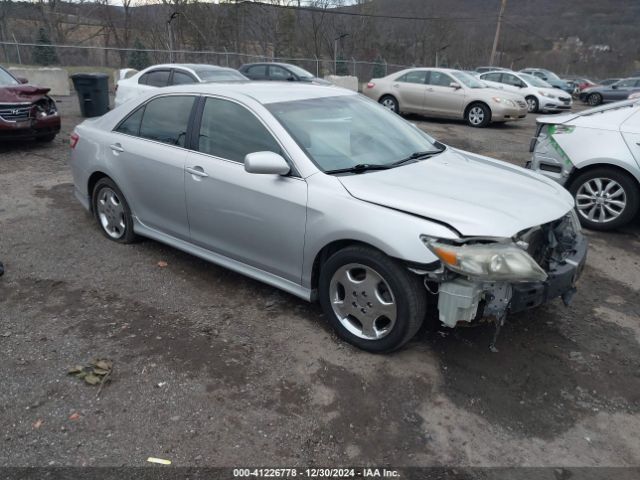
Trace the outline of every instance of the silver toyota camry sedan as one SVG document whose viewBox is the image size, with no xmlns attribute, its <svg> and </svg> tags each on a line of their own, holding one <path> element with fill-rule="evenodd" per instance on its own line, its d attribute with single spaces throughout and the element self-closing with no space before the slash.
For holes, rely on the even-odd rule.
<svg viewBox="0 0 640 480">
<path fill-rule="evenodd" d="M 128 243 L 143 235 L 269 284 L 304 299 L 320 303 L 330 324 L 343 339 L 367 351 L 382 352 L 397 349 L 413 337 L 427 316 L 427 304 L 437 307 L 436 320 L 449 327 L 492 318 L 499 328 L 508 313 L 535 307 L 560 296 L 568 304 L 586 257 L 587 246 L 574 212 L 572 196 L 555 182 L 533 172 L 492 159 L 447 147 L 384 107 L 356 93 L 337 88 L 297 84 L 250 83 L 185 85 L 152 92 L 129 102 L 99 118 L 88 120 L 77 127 L 70 138 L 76 198 L 91 212 L 104 236 L 116 242 Z"/>
</svg>

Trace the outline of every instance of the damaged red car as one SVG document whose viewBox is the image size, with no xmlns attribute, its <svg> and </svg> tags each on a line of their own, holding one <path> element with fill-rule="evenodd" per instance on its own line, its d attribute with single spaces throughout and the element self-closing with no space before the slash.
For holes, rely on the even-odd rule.
<svg viewBox="0 0 640 480">
<path fill-rule="evenodd" d="M 45 142 L 51 142 L 59 132 L 61 127 L 61 121 L 55 101 L 47 95 L 50 89 L 27 85 L 26 80 L 17 78 L 4 68 L 0 67 L 0 141 L 27 138 Z"/>
</svg>

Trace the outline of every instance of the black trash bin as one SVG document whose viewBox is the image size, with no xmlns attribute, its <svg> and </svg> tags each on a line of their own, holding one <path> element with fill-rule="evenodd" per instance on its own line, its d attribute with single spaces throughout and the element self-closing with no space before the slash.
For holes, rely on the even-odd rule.
<svg viewBox="0 0 640 480">
<path fill-rule="evenodd" d="M 109 100 L 108 75 L 101 73 L 79 73 L 71 76 L 76 91 L 78 95 L 82 117 L 93 117 L 100 116 L 108 112 L 109 108 Z"/>
</svg>

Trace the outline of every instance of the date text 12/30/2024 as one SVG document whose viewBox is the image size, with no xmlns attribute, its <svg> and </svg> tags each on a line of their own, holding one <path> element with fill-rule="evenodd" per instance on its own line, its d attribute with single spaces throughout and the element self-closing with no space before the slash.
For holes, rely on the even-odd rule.
<svg viewBox="0 0 640 480">
<path fill-rule="evenodd" d="M 283 479 L 296 478 L 399 478 L 400 474 L 397 470 L 382 468 L 238 468 L 233 470 L 233 478 L 279 478 Z"/>
</svg>

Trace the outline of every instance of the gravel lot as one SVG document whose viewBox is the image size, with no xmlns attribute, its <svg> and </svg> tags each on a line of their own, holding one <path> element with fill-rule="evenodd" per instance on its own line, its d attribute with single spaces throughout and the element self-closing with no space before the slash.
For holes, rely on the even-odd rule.
<svg viewBox="0 0 640 480">
<path fill-rule="evenodd" d="M 0 257 L 7 271 L 0 283 L 0 465 L 143 466 L 150 455 L 172 460 L 175 465 L 240 466 L 450 465 L 499 466 L 640 466 L 640 228 L 636 225 L 620 233 L 590 234 L 590 258 L 572 308 L 565 308 L 559 300 L 538 309 L 511 317 L 503 330 L 497 355 L 489 351 L 492 326 L 421 333 L 401 352 L 383 356 L 368 355 L 338 340 L 330 331 L 317 306 L 150 240 L 127 247 L 107 241 L 73 196 L 68 160 L 68 134 L 79 120 L 77 102 L 71 97 L 59 99 L 64 118 L 63 132 L 52 145 L 22 144 L 0 145 Z M 474 130 L 461 123 L 409 118 L 444 143 L 524 165 L 534 127 L 533 116 L 519 123 Z M 97 397 L 98 390 L 67 374 L 67 369 L 97 357 L 114 361 L 112 380 Z"/>
</svg>

